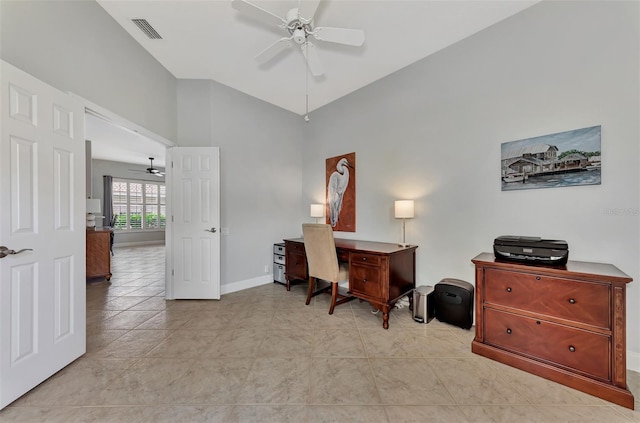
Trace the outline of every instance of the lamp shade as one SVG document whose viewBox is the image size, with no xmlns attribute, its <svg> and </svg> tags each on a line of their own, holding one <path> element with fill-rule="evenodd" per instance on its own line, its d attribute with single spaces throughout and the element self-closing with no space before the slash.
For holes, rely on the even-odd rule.
<svg viewBox="0 0 640 423">
<path fill-rule="evenodd" d="M 311 204 L 310 207 L 310 217 L 317 218 L 323 217 L 324 215 L 324 205 L 322 204 Z"/>
<path fill-rule="evenodd" d="M 395 218 L 414 218 L 414 200 L 396 200 L 395 203 Z"/>
<path fill-rule="evenodd" d="M 86 202 L 86 212 L 89 213 L 101 213 L 102 211 L 100 201 L 100 199 L 87 199 Z"/>
</svg>

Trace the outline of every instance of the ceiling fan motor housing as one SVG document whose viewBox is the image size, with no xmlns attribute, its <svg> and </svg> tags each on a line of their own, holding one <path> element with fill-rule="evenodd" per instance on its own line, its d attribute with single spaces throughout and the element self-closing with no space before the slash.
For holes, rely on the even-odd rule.
<svg viewBox="0 0 640 423">
<path fill-rule="evenodd" d="M 287 12 L 287 28 L 292 36 L 293 41 L 300 45 L 305 43 L 307 38 L 307 34 L 312 32 L 311 25 L 310 23 L 303 23 L 300 18 L 299 13 L 297 8 L 293 8 Z"/>
</svg>

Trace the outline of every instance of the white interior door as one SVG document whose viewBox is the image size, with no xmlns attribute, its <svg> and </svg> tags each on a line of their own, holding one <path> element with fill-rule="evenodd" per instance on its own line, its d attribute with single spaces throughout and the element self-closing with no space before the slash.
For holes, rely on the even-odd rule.
<svg viewBox="0 0 640 423">
<path fill-rule="evenodd" d="M 167 236 L 167 246 L 168 250 L 167 269 L 168 281 L 167 298 L 182 299 L 220 299 L 220 235 L 219 166 L 219 149 L 215 147 L 176 147 L 168 150 L 167 171 L 167 197 L 169 204 L 169 214 Z"/>
<path fill-rule="evenodd" d="M 1 118 L 2 122 L 0 146 L 0 244 L 11 250 L 33 249 L 0 258 L 0 408 L 4 407 L 74 360 L 85 352 L 85 304 L 85 247 L 84 108 L 69 96 L 45 84 L 2 60 L 1 67 Z"/>
</svg>

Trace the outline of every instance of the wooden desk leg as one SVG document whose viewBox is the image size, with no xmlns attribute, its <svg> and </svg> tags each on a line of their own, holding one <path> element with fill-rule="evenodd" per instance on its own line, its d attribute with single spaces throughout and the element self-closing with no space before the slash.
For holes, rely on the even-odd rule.
<svg viewBox="0 0 640 423">
<path fill-rule="evenodd" d="M 381 311 L 382 309 L 383 315 L 383 327 L 384 329 L 388 329 L 389 327 L 389 306 L 387 305 L 383 305 Z"/>
<path fill-rule="evenodd" d="M 290 291 L 290 281 L 288 277 L 285 278 L 286 282 L 286 291 Z"/>
</svg>

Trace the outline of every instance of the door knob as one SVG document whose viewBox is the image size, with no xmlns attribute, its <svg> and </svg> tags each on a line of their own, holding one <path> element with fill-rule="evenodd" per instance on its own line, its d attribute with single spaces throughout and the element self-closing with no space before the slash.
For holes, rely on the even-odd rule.
<svg viewBox="0 0 640 423">
<path fill-rule="evenodd" d="M 211 229 L 206 229 L 204 230 L 212 233 L 216 233 L 217 232 L 216 228 L 212 227 Z"/>
<path fill-rule="evenodd" d="M 19 254 L 25 251 L 33 251 L 32 249 L 28 248 L 23 249 L 16 251 L 10 249 L 4 246 L 0 246 L 0 258 L 3 258 L 8 255 L 14 255 Z"/>
</svg>

